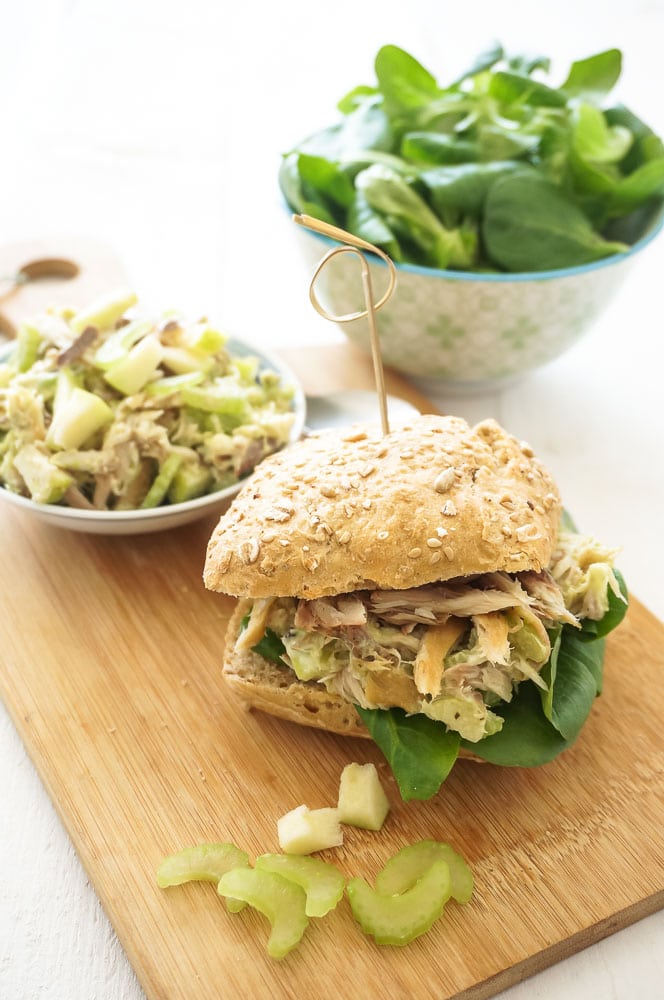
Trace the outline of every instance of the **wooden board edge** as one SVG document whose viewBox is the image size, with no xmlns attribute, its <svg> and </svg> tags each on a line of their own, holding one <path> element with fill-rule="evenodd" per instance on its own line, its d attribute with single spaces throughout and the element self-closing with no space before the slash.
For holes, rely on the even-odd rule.
<svg viewBox="0 0 664 1000">
<path fill-rule="evenodd" d="M 664 909 L 664 890 L 658 890 L 654 894 L 627 907 L 559 942 L 475 985 L 455 995 L 451 1000 L 490 1000 L 498 994 L 579 953 L 618 932 L 659 911 Z"/>
</svg>

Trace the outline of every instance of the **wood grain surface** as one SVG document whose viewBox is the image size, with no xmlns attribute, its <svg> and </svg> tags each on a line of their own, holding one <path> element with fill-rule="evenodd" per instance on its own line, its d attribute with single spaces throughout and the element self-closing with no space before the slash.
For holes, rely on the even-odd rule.
<svg viewBox="0 0 664 1000">
<path fill-rule="evenodd" d="M 360 993 L 371 998 L 485 998 L 664 905 L 664 743 L 661 720 L 664 710 L 664 627 L 634 598 L 625 622 L 607 641 L 605 693 L 599 698 L 577 744 L 556 762 L 530 771 L 459 762 L 438 796 L 429 802 L 403 804 L 379 751 L 369 741 L 340 738 L 241 710 L 219 679 L 224 627 L 233 602 L 204 590 L 201 577 L 212 519 L 157 535 L 116 539 L 81 535 L 32 522 L 28 515 L 0 505 L 2 636 L 0 686 L 8 709 L 150 1000 L 209 998 L 351 998 Z M 395 849 L 426 836 L 448 841 L 464 854 L 475 872 L 476 894 L 465 908 L 451 902 L 431 932 L 405 948 L 379 948 L 355 926 L 346 899 L 327 918 L 312 922 L 300 947 L 279 963 L 266 955 L 267 922 L 251 909 L 230 915 L 210 884 L 195 884 L 163 891 L 156 886 L 155 869 L 163 855 L 201 841 L 232 840 L 253 855 L 278 849 L 276 820 L 301 802 L 316 807 L 335 804 L 340 770 L 351 760 L 376 762 L 393 808 L 380 834 L 346 828 L 344 847 L 324 854 L 348 874 L 372 878 Z M 344 345 L 287 356 L 312 391 L 370 383 L 370 362 Z M 387 388 L 425 408 L 427 403 L 391 375 Z"/>
</svg>

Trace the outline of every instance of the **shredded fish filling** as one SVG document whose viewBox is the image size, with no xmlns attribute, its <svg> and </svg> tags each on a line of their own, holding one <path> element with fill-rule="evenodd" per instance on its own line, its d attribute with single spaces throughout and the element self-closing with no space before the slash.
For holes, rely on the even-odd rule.
<svg viewBox="0 0 664 1000">
<path fill-rule="evenodd" d="M 403 591 L 365 591 L 309 601 L 277 597 L 266 611 L 265 602 L 255 602 L 248 622 L 252 636 L 269 628 L 280 638 L 286 651 L 283 660 L 301 681 L 321 684 L 330 692 L 367 709 L 400 707 L 410 714 L 421 713 L 441 722 L 473 743 L 501 729 L 503 719 L 491 709 L 511 700 L 519 684 L 527 680 L 546 690 L 540 671 L 552 653 L 548 631 L 563 623 L 579 627 L 579 618 L 600 619 L 608 608 L 608 590 L 620 593 L 612 565 L 615 553 L 588 537 L 561 531 L 550 570 L 512 574 L 498 572 L 462 578 Z"/>
</svg>

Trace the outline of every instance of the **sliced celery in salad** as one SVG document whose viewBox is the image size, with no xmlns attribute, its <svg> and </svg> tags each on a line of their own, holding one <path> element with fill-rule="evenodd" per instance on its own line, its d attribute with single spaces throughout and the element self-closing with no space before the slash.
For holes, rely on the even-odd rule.
<svg viewBox="0 0 664 1000">
<path fill-rule="evenodd" d="M 102 510 L 128 510 L 181 502 L 237 485 L 265 456 L 289 443 L 295 420 L 293 386 L 285 385 L 279 372 L 265 368 L 259 357 L 234 348 L 228 336 L 205 319 L 193 321 L 173 312 L 151 317 L 142 313 L 132 292 L 113 293 L 80 310 L 52 308 L 22 324 L 16 340 L 0 365 L 0 486 L 35 501 Z"/>
</svg>

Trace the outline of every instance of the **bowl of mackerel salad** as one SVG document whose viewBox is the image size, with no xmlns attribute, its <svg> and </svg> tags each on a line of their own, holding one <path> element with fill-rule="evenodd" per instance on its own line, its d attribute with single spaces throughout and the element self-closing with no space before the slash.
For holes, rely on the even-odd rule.
<svg viewBox="0 0 664 1000">
<path fill-rule="evenodd" d="M 141 309 L 133 291 L 115 291 L 80 309 L 52 307 L 21 324 L 16 339 L 0 347 L 0 500 L 55 526 L 97 534 L 139 534 L 176 527 L 219 512 L 264 457 L 298 440 L 304 427 L 305 396 L 296 376 L 280 359 L 251 344 L 228 335 L 206 318 L 192 320 L 174 311 L 155 313 Z"/>
</svg>

